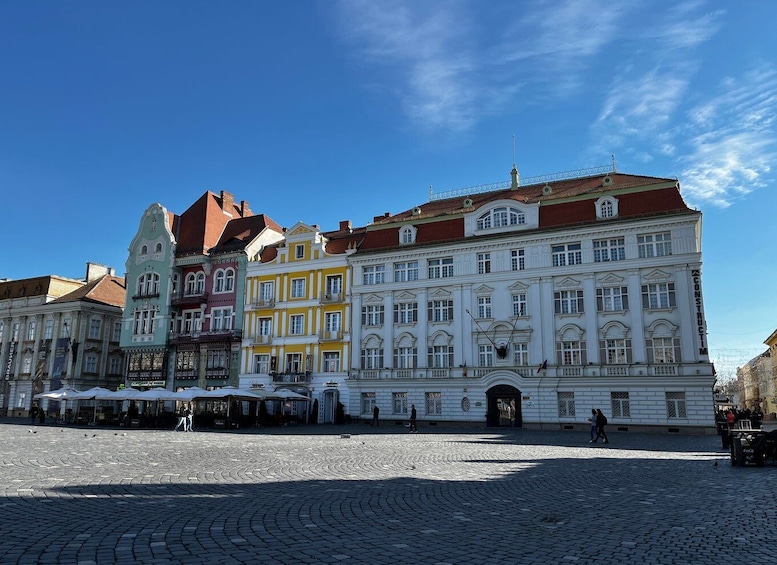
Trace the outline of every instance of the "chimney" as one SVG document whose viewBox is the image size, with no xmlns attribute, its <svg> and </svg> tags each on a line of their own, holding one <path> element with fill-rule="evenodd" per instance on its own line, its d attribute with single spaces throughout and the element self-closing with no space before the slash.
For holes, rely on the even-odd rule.
<svg viewBox="0 0 777 565">
<path fill-rule="evenodd" d="M 374 222 L 377 222 L 383 219 L 385 219 L 391 217 L 391 213 L 389 212 L 385 212 L 384 215 L 380 216 L 374 216 Z"/>
<path fill-rule="evenodd" d="M 520 185 L 520 178 L 519 173 L 515 164 L 514 165 L 511 171 L 511 190 L 517 189 Z"/>
<path fill-rule="evenodd" d="M 234 196 L 230 193 L 223 190 L 220 193 L 221 203 L 221 207 L 223 211 L 229 214 L 234 214 Z"/>
<path fill-rule="evenodd" d="M 350 233 L 352 232 L 352 224 L 350 220 L 341 220 L 339 223 L 339 227 L 340 231 L 344 231 Z"/>
<path fill-rule="evenodd" d="M 86 278 L 86 282 L 88 283 L 98 279 L 106 275 L 115 276 L 115 269 L 107 266 L 103 265 L 97 263 L 87 262 Z"/>
<path fill-rule="evenodd" d="M 242 200 L 240 206 L 241 213 L 241 217 L 247 217 L 252 215 L 248 202 L 244 200 Z"/>
</svg>

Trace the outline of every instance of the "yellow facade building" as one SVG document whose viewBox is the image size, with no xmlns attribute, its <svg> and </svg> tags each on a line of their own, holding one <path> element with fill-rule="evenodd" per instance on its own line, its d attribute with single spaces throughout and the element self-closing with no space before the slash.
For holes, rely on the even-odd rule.
<svg viewBox="0 0 777 565">
<path fill-rule="evenodd" d="M 312 417 L 320 423 L 333 422 L 338 418 L 338 406 L 348 372 L 350 355 L 350 274 L 347 257 L 355 252 L 364 229 L 352 229 L 350 222 L 342 221 L 338 230 L 323 233 L 318 226 L 298 223 L 287 230 L 282 241 L 266 247 L 248 264 L 247 271 L 241 379 L 241 387 L 261 387 L 267 389 L 288 389 L 311 398 L 310 404 L 292 403 L 289 408 L 302 420 Z"/>
</svg>

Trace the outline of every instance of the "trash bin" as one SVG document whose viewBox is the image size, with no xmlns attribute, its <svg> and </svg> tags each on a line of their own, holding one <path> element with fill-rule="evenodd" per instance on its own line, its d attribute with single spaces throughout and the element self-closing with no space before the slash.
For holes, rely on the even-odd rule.
<svg viewBox="0 0 777 565">
<path fill-rule="evenodd" d="M 721 431 L 721 438 L 722 448 L 728 450 L 730 449 L 731 445 L 731 436 L 727 428 Z"/>
<path fill-rule="evenodd" d="M 743 448 L 740 437 L 734 437 L 731 441 L 731 464 L 734 466 L 745 466 L 745 456 Z"/>
</svg>

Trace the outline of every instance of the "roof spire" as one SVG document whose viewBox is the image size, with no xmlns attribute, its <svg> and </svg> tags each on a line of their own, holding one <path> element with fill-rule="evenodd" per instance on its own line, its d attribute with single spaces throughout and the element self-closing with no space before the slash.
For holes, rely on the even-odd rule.
<svg viewBox="0 0 777 565">
<path fill-rule="evenodd" d="M 612 154 L 612 172 L 615 173 L 617 172 L 616 161 L 614 154 Z"/>
<path fill-rule="evenodd" d="M 520 185 L 520 178 L 519 173 L 517 169 L 515 155 L 515 133 L 512 137 L 513 143 L 513 167 L 511 171 L 511 190 L 517 189 Z"/>
</svg>

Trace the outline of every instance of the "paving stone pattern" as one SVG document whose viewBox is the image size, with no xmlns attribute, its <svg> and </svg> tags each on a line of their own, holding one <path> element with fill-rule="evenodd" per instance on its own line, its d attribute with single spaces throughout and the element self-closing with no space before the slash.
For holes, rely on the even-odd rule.
<svg viewBox="0 0 777 565">
<path fill-rule="evenodd" d="M 319 426 L 233 432 L 182 432 L 24 425 L 7 419 L 0 427 L 0 564 L 106 563 L 185 564 L 460 564 L 777 563 L 777 466 L 732 468 L 718 436 L 666 436 L 611 433 L 610 445 L 589 445 L 587 433 L 530 431 L 511 429 L 423 429 L 417 435 L 389 426 Z"/>
</svg>

